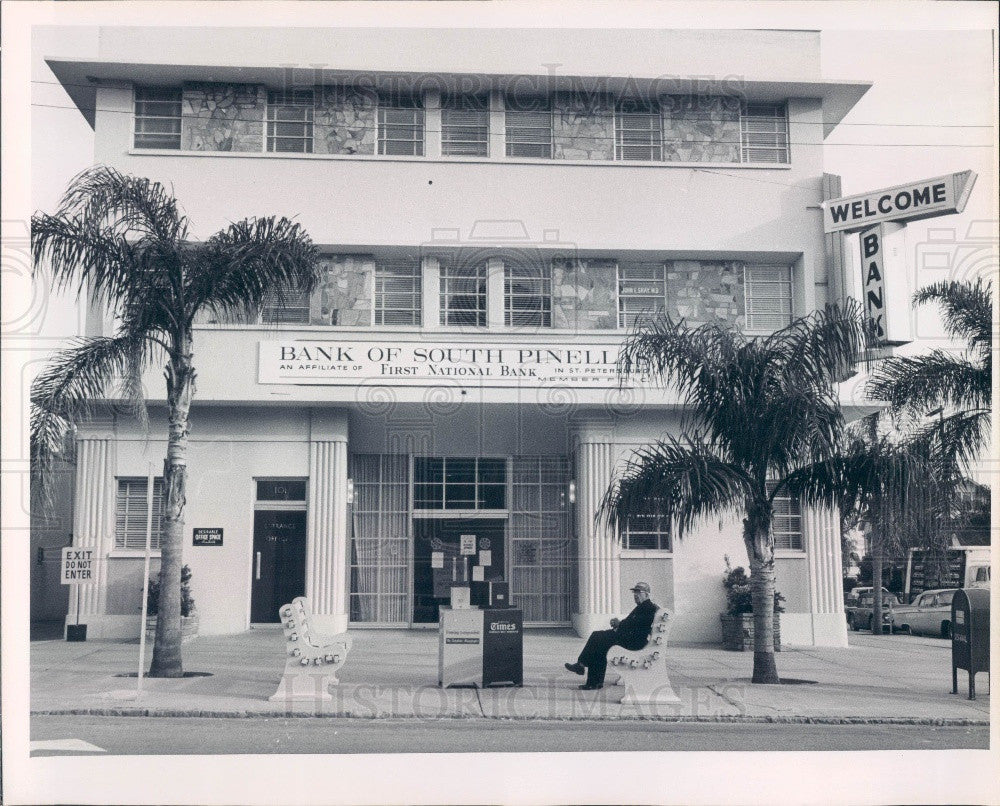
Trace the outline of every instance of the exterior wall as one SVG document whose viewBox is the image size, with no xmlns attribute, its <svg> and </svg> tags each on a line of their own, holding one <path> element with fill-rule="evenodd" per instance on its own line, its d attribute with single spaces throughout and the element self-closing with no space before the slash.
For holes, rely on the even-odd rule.
<svg viewBox="0 0 1000 806">
<path fill-rule="evenodd" d="M 614 329 L 617 325 L 617 277 L 616 264 L 613 260 L 590 259 L 574 259 L 552 262 L 552 325 L 557 328 L 572 328 L 576 330 Z"/>
<path fill-rule="evenodd" d="M 376 109 L 377 99 L 373 93 L 367 93 L 325 85 L 316 92 L 316 106 L 314 114 L 314 152 L 321 154 L 374 154 L 377 126 Z"/>
<path fill-rule="evenodd" d="M 312 325 L 367 326 L 372 324 L 373 287 L 375 266 L 373 258 L 367 256 L 331 255 L 322 259 L 319 264 L 321 278 L 318 291 L 318 311 L 309 317 Z"/>
<path fill-rule="evenodd" d="M 614 160 L 614 107 L 611 99 L 602 95 L 585 95 L 568 93 L 557 93 L 553 101 L 553 157 L 557 159 L 578 160 Z"/>
<path fill-rule="evenodd" d="M 263 88 L 250 84 L 194 83 L 184 85 L 183 94 L 181 129 L 182 133 L 181 149 L 196 151 L 234 151 L 257 152 L 263 150 L 263 118 L 266 101 L 266 94 Z"/>
<path fill-rule="evenodd" d="M 741 135 L 740 124 L 740 98 L 735 96 L 674 96 L 661 97 L 663 123 L 664 159 L 668 161 L 691 162 L 722 162 L 739 163 Z"/>
</svg>

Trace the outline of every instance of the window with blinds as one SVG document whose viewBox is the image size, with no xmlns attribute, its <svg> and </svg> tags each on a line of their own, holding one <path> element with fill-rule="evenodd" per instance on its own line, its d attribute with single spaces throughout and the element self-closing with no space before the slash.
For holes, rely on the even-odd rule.
<svg viewBox="0 0 1000 806">
<path fill-rule="evenodd" d="M 637 550 L 655 550 L 672 551 L 671 533 L 669 519 L 659 513 L 636 513 L 630 515 L 620 527 L 620 532 L 623 548 Z"/>
<path fill-rule="evenodd" d="M 464 156 L 488 156 L 489 114 L 486 98 L 478 96 L 468 96 L 447 100 L 443 103 L 441 113 L 441 147 L 443 155 Z"/>
<path fill-rule="evenodd" d="M 551 106 L 546 98 L 528 98 L 522 99 L 507 97 L 505 119 L 506 153 L 508 157 L 523 157 L 548 159 L 552 157 L 552 140 L 553 126 Z"/>
<path fill-rule="evenodd" d="M 265 324 L 308 324 L 310 320 L 310 305 L 309 294 L 304 291 L 294 290 L 286 290 L 282 293 L 271 292 L 266 296 L 261 315 L 261 321 Z"/>
<path fill-rule="evenodd" d="M 487 266 L 485 262 L 474 266 L 459 266 L 442 264 L 440 268 L 440 324 L 447 326 L 462 326 L 485 327 L 487 323 Z"/>
<path fill-rule="evenodd" d="M 134 92 L 134 148 L 181 149 L 182 93 L 181 88 L 145 87 L 136 86 Z"/>
<path fill-rule="evenodd" d="M 773 513 L 772 530 L 775 548 L 780 549 L 800 551 L 804 550 L 801 509 L 799 499 L 783 494 L 775 497 L 773 501 Z M 767 488 L 769 494 L 775 489 L 776 483 L 768 481 Z"/>
<path fill-rule="evenodd" d="M 313 149 L 314 94 L 312 89 L 300 90 L 268 91 L 267 114 L 267 151 L 272 152 L 299 153 L 311 153 Z"/>
<path fill-rule="evenodd" d="M 375 270 L 375 298 L 374 319 L 375 325 L 420 325 L 422 321 L 422 275 L 420 257 L 408 260 L 390 261 L 377 260 Z"/>
<path fill-rule="evenodd" d="M 652 318 L 664 310 L 666 302 L 666 263 L 627 263 L 618 265 L 618 274 L 619 327 L 624 328 L 631 328 L 644 319 Z"/>
<path fill-rule="evenodd" d="M 748 103 L 743 105 L 741 112 L 741 162 L 776 163 L 786 163 L 790 162 L 787 111 L 785 104 Z"/>
<path fill-rule="evenodd" d="M 792 322 L 792 290 L 791 267 L 780 265 L 746 265 L 744 274 L 745 286 L 746 332 L 768 334 L 785 327 Z"/>
<path fill-rule="evenodd" d="M 549 266 L 513 265 L 505 264 L 505 325 L 516 327 L 550 327 L 552 318 L 552 300 L 551 271 Z"/>
<path fill-rule="evenodd" d="M 115 550 L 135 550 L 144 551 L 146 546 L 147 502 L 147 493 L 148 479 L 145 477 L 117 478 L 115 541 Z M 153 492 L 153 510 L 151 540 L 150 546 L 154 550 L 159 550 L 162 532 L 162 518 L 164 511 L 164 485 L 162 476 L 154 479 Z"/>
<path fill-rule="evenodd" d="M 378 112 L 378 153 L 384 155 L 422 156 L 424 152 L 424 111 L 418 99 L 396 98 L 380 100 Z"/>
<path fill-rule="evenodd" d="M 620 160 L 659 161 L 663 159 L 662 146 L 662 116 L 658 105 L 625 100 L 619 103 L 615 116 L 615 159 Z"/>
</svg>

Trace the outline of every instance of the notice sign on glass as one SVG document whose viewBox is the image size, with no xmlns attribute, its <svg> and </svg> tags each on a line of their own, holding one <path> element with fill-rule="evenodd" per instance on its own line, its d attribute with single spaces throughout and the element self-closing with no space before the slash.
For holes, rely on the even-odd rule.
<svg viewBox="0 0 1000 806">
<path fill-rule="evenodd" d="M 193 546 L 219 546 L 223 545 L 223 528 L 193 528 Z"/>
<path fill-rule="evenodd" d="M 461 555 L 476 555 L 476 536 L 473 534 L 462 534 L 460 537 L 460 551 Z"/>
</svg>

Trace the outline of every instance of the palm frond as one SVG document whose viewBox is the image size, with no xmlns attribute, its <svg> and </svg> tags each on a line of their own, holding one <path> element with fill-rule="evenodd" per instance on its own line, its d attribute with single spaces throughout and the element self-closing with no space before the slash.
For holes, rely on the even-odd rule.
<svg viewBox="0 0 1000 806">
<path fill-rule="evenodd" d="M 636 450 L 624 469 L 613 481 L 599 507 L 598 518 L 616 529 L 632 514 L 653 512 L 670 519 L 682 537 L 700 519 L 710 514 L 731 509 L 741 509 L 755 493 L 754 481 L 742 470 L 716 455 L 707 444 L 696 438 L 668 439 Z"/>
<path fill-rule="evenodd" d="M 233 224 L 194 249 L 189 261 L 186 293 L 190 307 L 188 314 L 192 319 L 199 309 L 209 309 L 217 315 L 254 316 L 266 299 L 274 299 L 279 306 L 285 304 L 289 292 L 311 292 L 319 282 L 316 267 L 319 253 L 302 227 L 286 218 L 249 218 Z"/>
<path fill-rule="evenodd" d="M 992 292 L 992 282 L 981 277 L 971 282 L 953 281 L 942 281 L 919 289 L 913 296 L 914 304 L 938 303 L 942 310 L 942 319 L 947 332 L 954 338 L 967 341 L 974 350 L 989 350 L 992 342 L 993 319 Z"/>
<path fill-rule="evenodd" d="M 942 474 L 952 478 L 962 478 L 989 446 L 992 420 L 990 410 L 984 409 L 960 411 L 938 420 L 927 422 L 910 437 L 910 442 L 922 450 L 939 464 Z"/>
<path fill-rule="evenodd" d="M 990 406 L 991 392 L 991 379 L 989 370 L 966 359 L 940 350 L 935 350 L 928 354 L 909 357 L 894 357 L 886 359 L 876 368 L 868 382 L 866 391 L 869 397 L 888 402 L 895 410 L 923 414 L 929 409 L 942 405 L 964 408 L 984 408 Z"/>
</svg>

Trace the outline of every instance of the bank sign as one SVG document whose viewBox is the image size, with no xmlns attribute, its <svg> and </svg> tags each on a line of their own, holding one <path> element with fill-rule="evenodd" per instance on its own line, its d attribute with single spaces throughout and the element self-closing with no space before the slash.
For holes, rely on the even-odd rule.
<svg viewBox="0 0 1000 806">
<path fill-rule="evenodd" d="M 868 192 L 853 196 L 837 198 L 823 203 L 825 232 L 856 232 L 878 223 L 891 221 L 902 223 L 954 213 L 960 213 L 965 207 L 977 176 L 972 170 L 961 172 Z"/>
<path fill-rule="evenodd" d="M 262 384 L 298 384 L 333 385 L 375 381 L 386 384 L 437 385 L 450 382 L 481 386 L 521 386 L 618 387 L 617 360 L 621 342 L 574 344 L 507 343 L 500 345 L 463 342 L 458 333 L 452 342 L 423 342 L 323 340 L 294 341 L 288 340 L 263 341 L 259 343 L 258 381 Z"/>
</svg>

